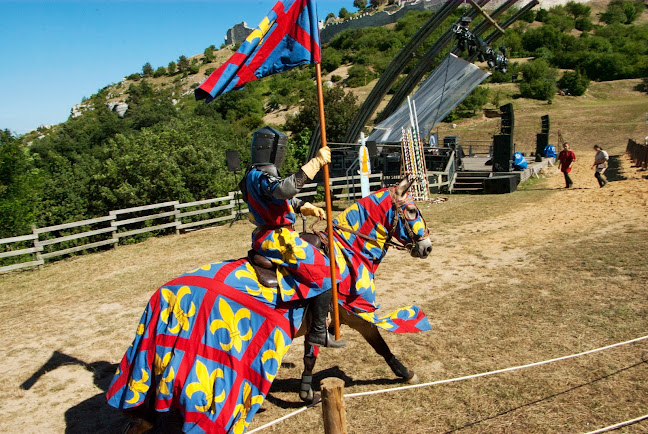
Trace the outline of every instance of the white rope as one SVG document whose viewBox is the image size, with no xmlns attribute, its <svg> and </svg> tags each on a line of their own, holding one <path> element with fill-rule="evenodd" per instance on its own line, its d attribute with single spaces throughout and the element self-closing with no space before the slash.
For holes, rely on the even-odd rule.
<svg viewBox="0 0 648 434">
<path fill-rule="evenodd" d="M 314 406 L 305 406 L 293 412 L 273 421 L 247 432 L 247 434 L 251 434 L 258 431 L 262 430 L 280 422 L 284 420 L 294 416 Z"/>
<path fill-rule="evenodd" d="M 648 339 L 648 335 L 642 337 L 583 352 L 576 354 L 560 357 L 544 361 L 523 365 L 477 374 L 449 379 L 413 385 L 378 390 L 374 391 L 345 394 L 344 397 L 349 398 L 410 389 L 454 382 L 497 374 L 517 370 L 528 368 L 581 356 L 644 340 Z M 257 432 L 294 416 L 314 406 L 308 406 L 300 409 L 248 432 L 250 434 Z M 616 425 L 614 427 L 628 425 L 648 418 L 648 415 Z M 614 429 L 613 426 L 587 434 L 592 434 Z"/>
<path fill-rule="evenodd" d="M 644 336 L 642 337 L 619 343 L 600 348 L 595 349 L 572 355 L 564 356 L 544 361 L 518 366 L 493 371 L 456 378 L 425 383 L 379 390 L 373 391 L 348 394 L 344 395 L 345 398 L 349 398 L 389 392 L 398 391 L 416 388 L 448 383 L 486 376 L 533 367 L 566 359 L 573 358 L 589 354 L 640 341 L 648 338 L 648 336 Z"/>
<path fill-rule="evenodd" d="M 613 425 L 594 431 L 592 431 L 585 434 L 597 434 L 602 433 L 620 428 L 624 426 L 630 425 L 639 422 L 643 420 L 648 419 L 648 415 L 646 415 L 630 420 Z"/>
</svg>

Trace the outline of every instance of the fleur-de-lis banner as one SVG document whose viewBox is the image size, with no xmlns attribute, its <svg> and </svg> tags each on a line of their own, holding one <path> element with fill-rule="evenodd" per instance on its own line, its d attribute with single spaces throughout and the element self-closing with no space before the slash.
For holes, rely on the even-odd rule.
<svg viewBox="0 0 648 434">
<path fill-rule="evenodd" d="M 209 102 L 219 95 L 231 90 L 242 88 L 245 83 L 270 75 L 284 71 L 303 64 L 320 62 L 320 42 L 316 6 L 314 0 L 280 0 L 244 42 L 232 57 L 212 73 L 195 91 L 196 100 L 204 99 Z"/>
</svg>

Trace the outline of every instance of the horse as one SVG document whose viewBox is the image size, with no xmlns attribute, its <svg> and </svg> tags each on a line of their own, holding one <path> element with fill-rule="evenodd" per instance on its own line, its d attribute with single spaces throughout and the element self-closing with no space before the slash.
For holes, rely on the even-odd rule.
<svg viewBox="0 0 648 434">
<path fill-rule="evenodd" d="M 119 365 L 106 395 L 109 404 L 124 411 L 138 421 L 130 432 L 141 432 L 154 424 L 156 415 L 176 408 L 183 418 L 183 432 L 244 432 L 263 402 L 293 339 L 304 331 L 309 294 L 299 290 L 288 272 L 280 267 L 275 270 L 277 286 L 268 286 L 263 283 L 258 269 L 249 258 L 207 264 L 190 271 L 160 287 L 151 297 L 137 327 L 135 338 Z M 378 316 L 373 276 L 390 245 L 407 249 L 414 258 L 426 259 L 432 250 L 425 221 L 407 192 L 413 181 L 405 178 L 397 185 L 380 190 L 354 203 L 334 220 L 334 253 L 337 262 L 338 294 L 341 321 L 356 329 L 387 362 L 394 373 L 405 381 L 415 381 L 415 375 L 398 361 L 378 332 L 378 327 L 399 333 L 431 330 L 426 315 L 416 306 L 405 307 L 385 316 Z M 317 353 L 306 344 L 300 398 L 311 403 L 316 398 L 309 386 Z M 299 255 L 299 244 L 290 253 Z"/>
</svg>

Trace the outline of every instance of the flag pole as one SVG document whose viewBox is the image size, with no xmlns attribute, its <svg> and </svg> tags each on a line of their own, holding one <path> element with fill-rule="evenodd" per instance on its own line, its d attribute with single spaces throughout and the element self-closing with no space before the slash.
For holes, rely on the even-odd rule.
<svg viewBox="0 0 648 434">
<path fill-rule="evenodd" d="M 327 225 L 329 248 L 329 255 L 331 276 L 332 290 L 333 317 L 335 332 L 335 339 L 340 340 L 339 311 L 337 285 L 337 279 L 332 217 L 332 204 L 330 187 L 329 164 L 324 167 L 324 174 L 325 194 L 327 221 Z M 323 96 L 323 90 L 321 68 L 320 63 L 315 63 L 318 99 L 321 139 L 321 147 L 326 147 L 327 145 Z"/>
</svg>

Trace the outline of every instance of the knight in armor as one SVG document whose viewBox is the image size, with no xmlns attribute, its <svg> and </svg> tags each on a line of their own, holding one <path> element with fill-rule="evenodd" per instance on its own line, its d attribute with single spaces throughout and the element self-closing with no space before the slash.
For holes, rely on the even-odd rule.
<svg viewBox="0 0 648 434">
<path fill-rule="evenodd" d="M 254 133 L 251 146 L 251 163 L 239 185 L 240 189 L 249 208 L 249 219 L 256 227 L 252 234 L 252 247 L 254 251 L 288 272 L 300 288 L 305 288 L 301 297 L 309 299 L 312 316 L 311 326 L 308 335 L 308 343 L 312 345 L 339 348 L 346 345 L 345 341 L 337 340 L 327 332 L 326 320 L 332 295 L 332 289 L 329 258 L 318 249 L 302 240 L 294 229 L 296 213 L 326 219 L 326 212 L 322 209 L 295 197 L 308 180 L 312 180 L 321 168 L 331 162 L 331 152 L 329 147 L 321 148 L 315 157 L 309 161 L 296 173 L 285 178 L 280 177 L 279 170 L 285 158 L 287 139 L 286 135 L 270 127 L 264 127 Z"/>
</svg>

